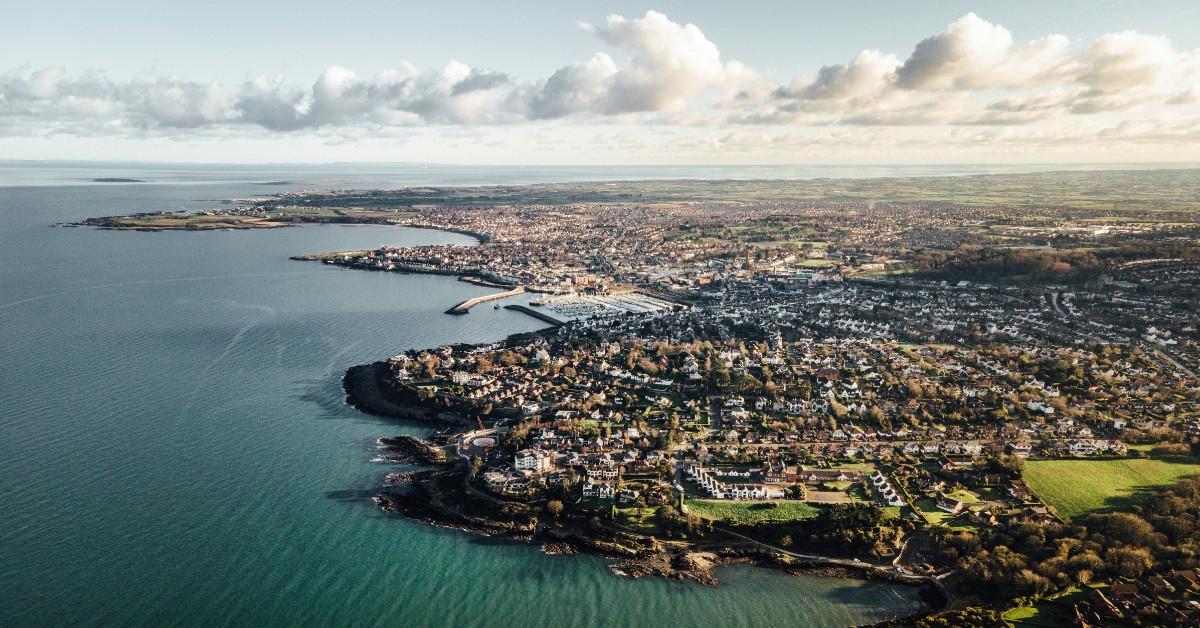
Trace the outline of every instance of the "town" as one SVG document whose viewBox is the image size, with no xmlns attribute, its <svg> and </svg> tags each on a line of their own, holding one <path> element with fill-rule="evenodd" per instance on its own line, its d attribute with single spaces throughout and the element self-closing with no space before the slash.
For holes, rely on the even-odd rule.
<svg viewBox="0 0 1200 628">
<path fill-rule="evenodd" d="M 524 310 L 550 327 L 488 345 L 417 348 L 346 374 L 349 401 L 369 412 L 435 422 L 446 427 L 429 441 L 381 439 L 382 460 L 420 463 L 415 470 L 392 473 L 375 499 L 385 510 L 448 525 L 543 542 L 556 552 L 582 550 L 622 559 L 612 567 L 623 574 L 652 573 L 713 583 L 712 565 L 744 560 L 786 569 L 818 568 L 918 584 L 953 609 L 982 613 L 1054 611 L 1085 625 L 1111 620 L 1186 623 L 1199 617 L 1196 561 L 1177 548 L 1200 533 L 1193 525 L 1151 513 L 1159 507 L 1195 513 L 1200 435 L 1200 346 L 1197 334 L 1200 258 L 1195 210 L 1133 198 L 1126 209 L 1083 196 L 1055 204 L 829 198 L 797 193 L 794 185 L 697 183 L 694 200 L 674 186 L 618 185 L 299 193 L 243 202 L 197 217 L 170 214 L 104 219 L 113 228 L 179 228 L 201 218 L 242 228 L 323 222 L 389 224 L 463 232 L 478 243 L 315 253 L 296 257 L 354 269 L 447 275 L 492 291 L 449 306 L 448 314 L 469 315 L 482 303 Z"/>
</svg>

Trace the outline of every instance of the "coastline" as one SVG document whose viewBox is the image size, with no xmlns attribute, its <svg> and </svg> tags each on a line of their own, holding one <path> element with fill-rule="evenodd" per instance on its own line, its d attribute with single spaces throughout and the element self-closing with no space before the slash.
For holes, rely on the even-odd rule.
<svg viewBox="0 0 1200 628">
<path fill-rule="evenodd" d="M 523 503 L 501 499 L 472 488 L 466 480 L 461 461 L 449 461 L 431 469 L 410 474 L 384 486 L 373 499 L 383 512 L 435 526 L 525 545 L 540 545 L 544 553 L 558 555 L 582 553 L 608 559 L 612 575 L 634 579 L 651 576 L 715 587 L 721 586 L 717 571 L 724 566 L 745 565 L 780 571 L 789 575 L 885 582 L 914 588 L 924 605 L 920 611 L 890 621 L 902 621 L 946 609 L 951 602 L 943 588 L 930 578 L 897 574 L 877 570 L 866 564 L 860 567 L 828 563 L 822 559 L 798 560 L 779 553 L 729 540 L 708 540 L 697 543 L 665 540 L 638 534 L 614 524 L 597 526 L 598 518 L 544 522 L 541 511 Z"/>
<path fill-rule="evenodd" d="M 432 409 L 405 400 L 387 386 L 385 378 L 387 371 L 386 362 L 374 362 L 350 367 L 343 376 L 343 388 L 348 404 L 366 413 L 387 417 L 411 421 L 464 427 L 470 425 L 467 417 L 447 412 L 439 413 Z"/>
<path fill-rule="evenodd" d="M 274 216 L 250 214 L 214 214 L 179 212 L 140 212 L 124 215 L 94 217 L 58 225 L 73 227 L 87 226 L 105 230 L 123 230 L 149 232 L 172 231 L 202 231 L 232 229 L 269 229 L 307 225 L 339 224 L 344 225 L 391 226 L 405 228 L 438 231 L 468 236 L 476 241 L 471 246 L 487 243 L 495 239 L 492 234 L 463 228 L 455 228 L 419 223 L 396 222 L 396 218 L 385 213 L 370 216 L 338 214 L 332 215 L 309 215 L 301 214 Z"/>
<path fill-rule="evenodd" d="M 623 543 L 592 537 L 577 531 L 559 531 L 497 520 L 481 515 L 470 516 L 447 508 L 446 495 L 428 496 L 424 502 L 413 497 L 410 487 L 428 479 L 424 471 L 395 477 L 375 500 L 382 510 L 441 527 L 445 527 L 525 544 L 539 543 L 551 554 L 585 553 L 611 559 L 610 570 L 613 574 L 634 579 L 652 575 L 714 587 L 720 584 L 713 572 L 716 568 L 743 564 L 779 570 L 789 574 L 860 580 L 880 580 L 916 587 L 927 608 L 917 613 L 890 621 L 902 621 L 944 608 L 948 601 L 922 578 L 909 579 L 873 570 L 868 564 L 859 569 L 835 564 L 787 561 L 769 552 L 757 549 L 746 551 L 731 547 L 703 548 L 670 542 L 664 543 L 653 537 L 630 534 L 621 538 Z M 468 417 L 450 412 L 441 412 L 403 398 L 385 384 L 386 362 L 378 361 L 349 367 L 343 376 L 343 388 L 348 404 L 363 412 L 403 420 L 442 426 L 467 427 L 473 425 Z M 476 237 L 479 242 L 486 241 L 474 232 L 423 225 L 404 225 L 376 219 L 337 218 L 276 222 L 265 221 L 235 226 L 171 227 L 147 227 L 99 224 L 86 221 L 71 226 L 90 226 L 102 229 L 147 231 L 275 228 L 314 224 L 347 224 L 384 225 L 444 231 Z M 565 324 L 522 306 L 508 305 L 507 309 L 518 309 L 554 326 Z M 319 253 L 290 257 L 302 261 L 319 260 L 338 253 Z M 511 335 L 502 342 L 518 341 L 536 335 L 541 331 Z M 459 273 L 423 270 L 405 272 L 451 276 Z M 488 343 L 454 345 L 456 348 L 481 346 Z"/>
<path fill-rule="evenodd" d="M 417 223 L 408 224 L 392 223 L 398 226 L 416 229 L 433 230 L 469 236 L 477 240 L 477 244 L 483 244 L 493 240 L 494 236 L 488 233 L 459 228 L 453 228 Z"/>
<path fill-rule="evenodd" d="M 789 574 L 871 581 L 884 581 L 915 588 L 927 608 L 908 617 L 919 617 L 942 609 L 950 603 L 944 590 L 926 576 L 908 576 L 880 569 L 871 563 L 854 564 L 844 559 L 819 557 L 801 559 L 772 550 L 760 544 L 744 542 L 726 533 L 719 533 L 723 540 L 707 539 L 702 542 L 667 541 L 621 529 L 617 523 L 595 530 L 581 520 L 569 525 L 539 523 L 540 510 L 525 503 L 496 497 L 471 486 L 463 459 L 456 458 L 436 463 L 423 460 L 435 468 L 408 474 L 385 483 L 373 499 L 383 512 L 428 524 L 525 544 L 540 544 L 548 554 L 586 553 L 612 560 L 609 567 L 612 574 L 635 579 L 651 575 L 716 587 L 720 584 L 714 570 L 720 567 L 742 564 L 779 570 Z M 457 428 L 472 426 L 466 416 L 437 412 L 401 395 L 386 385 L 387 363 L 381 361 L 350 367 L 342 380 L 348 403 L 361 411 L 401 420 Z M 519 334 L 508 338 L 525 337 L 533 334 Z"/>
</svg>

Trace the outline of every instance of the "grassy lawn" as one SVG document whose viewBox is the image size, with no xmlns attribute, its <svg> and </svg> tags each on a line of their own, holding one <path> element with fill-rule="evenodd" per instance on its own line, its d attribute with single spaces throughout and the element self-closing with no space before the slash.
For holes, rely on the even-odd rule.
<svg viewBox="0 0 1200 628">
<path fill-rule="evenodd" d="M 822 504 L 850 503 L 854 500 L 850 495 L 843 491 L 820 491 L 808 490 L 806 496 L 807 503 Z"/>
<path fill-rule="evenodd" d="M 1024 476 L 1030 487 L 1062 516 L 1071 517 L 1095 511 L 1121 507 L 1141 498 L 1154 489 L 1191 475 L 1200 474 L 1200 462 L 1193 460 L 1129 459 L 1125 460 L 1052 460 L 1030 461 L 1026 463 Z"/>
<path fill-rule="evenodd" d="M 627 507 L 617 507 L 617 521 L 622 524 L 636 529 L 646 534 L 653 534 L 659 531 L 655 515 L 655 508 L 651 507 L 640 508 L 633 506 Z"/>
<path fill-rule="evenodd" d="M 860 277 L 885 277 L 903 275 L 914 274 L 917 270 L 909 268 L 900 268 L 881 271 L 872 271 L 859 274 Z"/>
<path fill-rule="evenodd" d="M 240 227 L 258 227 L 271 228 L 285 226 L 281 223 L 271 222 L 257 216 L 217 215 L 183 214 L 167 214 L 163 215 L 140 216 L 116 221 L 120 226 L 131 228 L 172 229 L 216 229 Z"/>
<path fill-rule="evenodd" d="M 924 514 L 931 525 L 946 525 L 947 521 L 955 518 L 955 516 L 937 508 L 936 504 L 933 499 L 926 498 L 922 498 L 915 501 L 913 505 Z"/>
<path fill-rule="evenodd" d="M 868 503 L 873 501 L 867 493 L 865 488 L 862 483 L 855 483 L 847 492 L 853 501 L 859 502 Z"/>
<path fill-rule="evenodd" d="M 979 490 L 978 494 L 982 500 L 1000 501 L 1004 501 L 1008 499 L 1008 493 L 996 487 L 984 487 Z"/>
<path fill-rule="evenodd" d="M 1074 619 L 1073 604 L 1085 598 L 1092 585 L 1084 587 L 1073 586 L 1062 592 L 1040 601 L 1032 606 L 1018 606 L 1005 611 L 1002 615 L 1002 619 L 1012 626 L 1039 627 L 1055 627 L 1071 625 Z"/>
<path fill-rule="evenodd" d="M 956 499 L 964 503 L 969 504 L 977 503 L 979 499 L 978 495 L 968 490 L 960 489 L 947 494 L 947 496 L 953 499 Z"/>
<path fill-rule="evenodd" d="M 285 215 L 289 216 L 296 215 L 309 215 L 332 216 L 338 213 L 330 208 L 321 207 L 299 206 L 288 205 L 290 206 L 281 206 L 270 208 L 267 212 L 274 215 Z M 374 212 L 356 212 L 371 216 Z"/>
<path fill-rule="evenodd" d="M 699 499 L 687 499 L 686 504 L 690 512 L 705 518 L 744 525 L 754 525 L 764 523 L 808 519 L 816 517 L 821 512 L 819 508 L 802 502 L 792 501 L 770 502 L 742 501 Z M 778 504 L 771 508 L 771 503 Z"/>
<path fill-rule="evenodd" d="M 831 465 L 831 469 L 849 469 L 858 470 L 861 472 L 873 471 L 875 467 L 873 463 L 865 462 L 859 463 L 847 463 Z"/>
</svg>

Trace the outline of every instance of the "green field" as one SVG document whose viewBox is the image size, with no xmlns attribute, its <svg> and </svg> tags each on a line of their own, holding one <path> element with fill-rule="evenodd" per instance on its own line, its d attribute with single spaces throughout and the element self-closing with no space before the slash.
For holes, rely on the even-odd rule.
<svg viewBox="0 0 1200 628">
<path fill-rule="evenodd" d="M 1030 487 L 1061 516 L 1072 517 L 1090 512 L 1124 506 L 1159 487 L 1191 475 L 1200 474 L 1200 463 L 1192 460 L 1129 459 L 1125 460 L 1050 460 L 1030 461 L 1026 463 L 1024 475 Z"/>
<path fill-rule="evenodd" d="M 967 504 L 973 504 L 979 502 L 979 496 L 969 490 L 961 489 L 947 493 L 948 497 L 961 501 Z"/>
<path fill-rule="evenodd" d="M 690 513 L 696 514 L 704 518 L 744 525 L 754 525 L 768 523 L 808 519 L 816 517 L 821 512 L 819 508 L 802 502 L 794 501 L 768 502 L 697 499 L 687 499 L 686 504 Z M 777 504 L 774 508 L 769 504 Z"/>
<path fill-rule="evenodd" d="M 947 525 L 947 521 L 954 519 L 958 515 L 952 515 L 938 508 L 934 499 L 922 498 L 917 500 L 912 504 L 915 508 L 923 513 L 931 525 Z"/>
<path fill-rule="evenodd" d="M 655 516 L 656 509 L 651 507 L 638 508 L 632 505 L 625 507 L 617 507 L 616 510 L 618 522 L 628 527 L 634 528 L 644 534 L 655 534 L 661 531 Z"/>
<path fill-rule="evenodd" d="M 1102 586 L 1087 585 L 1083 587 L 1073 586 L 1062 592 L 1038 601 L 1032 606 L 1018 606 L 1005 611 L 1002 615 L 1002 619 L 1011 626 L 1038 628 L 1043 627 L 1047 628 L 1070 625 L 1074 618 L 1073 605 L 1086 598 L 1090 589 L 1095 588 L 1102 588 Z"/>
</svg>

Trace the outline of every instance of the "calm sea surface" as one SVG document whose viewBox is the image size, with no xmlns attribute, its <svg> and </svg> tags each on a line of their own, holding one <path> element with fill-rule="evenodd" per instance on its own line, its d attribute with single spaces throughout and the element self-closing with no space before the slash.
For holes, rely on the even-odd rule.
<svg viewBox="0 0 1200 628">
<path fill-rule="evenodd" d="M 345 368 L 412 348 L 455 342 L 484 342 L 540 327 L 538 322 L 516 312 L 483 308 L 458 317 L 441 314 L 452 303 L 487 291 L 447 278 L 347 271 L 287 259 L 299 253 L 377 246 L 472 242 L 461 235 L 386 227 L 306 227 L 266 231 L 139 233 L 51 227 L 55 223 L 114 213 L 212 207 L 218 199 L 345 183 L 348 174 L 306 171 L 306 180 L 264 188 L 264 175 L 291 180 L 284 173 L 228 168 L 207 173 L 197 167 L 169 177 L 125 166 L 117 174 L 171 183 L 85 184 L 91 176 L 114 176 L 114 170 L 61 169 L 0 165 L 0 626 L 85 625 L 166 626 L 178 625 L 613 626 L 845 626 L 905 614 L 920 606 L 912 589 L 850 580 L 797 577 L 751 568 L 724 569 L 718 590 L 658 579 L 632 581 L 612 576 L 601 558 L 545 556 L 537 549 L 382 516 L 366 498 L 389 467 L 371 461 L 375 437 L 399 433 L 426 434 L 427 428 L 370 417 L 344 405 L 339 380 Z M 378 171 L 357 182 L 445 184 L 587 178 L 573 171 L 482 171 L 472 172 Z"/>
</svg>

